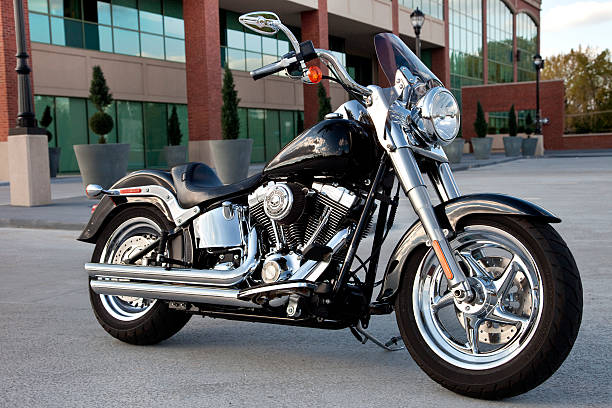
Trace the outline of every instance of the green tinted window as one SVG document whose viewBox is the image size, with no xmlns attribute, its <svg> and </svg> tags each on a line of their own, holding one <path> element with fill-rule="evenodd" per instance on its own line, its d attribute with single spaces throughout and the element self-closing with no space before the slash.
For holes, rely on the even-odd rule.
<svg viewBox="0 0 612 408">
<path fill-rule="evenodd" d="M 47 0 L 29 0 L 28 3 L 28 7 L 29 11 L 34 11 L 42 13 L 48 13 L 48 7 Z"/>
<path fill-rule="evenodd" d="M 87 112 L 85 99 L 62 97 L 55 97 L 56 127 L 56 134 L 58 141 L 58 147 L 62 147 L 62 153 L 60 157 L 60 170 L 63 172 L 78 172 L 78 166 L 72 145 L 78 144 L 88 144 L 88 138 Z"/>
<path fill-rule="evenodd" d="M 119 143 L 130 143 L 129 164 L 129 168 L 134 169 L 145 168 L 143 131 L 143 115 L 141 102 L 117 101 L 117 126 Z"/>
<path fill-rule="evenodd" d="M 538 53 L 537 42 L 538 28 L 534 21 L 526 13 L 519 13 L 516 18 L 516 27 L 517 47 L 520 57 L 517 63 L 518 67 L 518 81 L 532 81 L 536 79 L 536 72 L 533 63 L 533 56 Z"/>
<path fill-rule="evenodd" d="M 144 103 L 144 134 L 146 150 L 146 167 L 165 167 L 166 163 L 163 151 L 163 147 L 168 145 L 167 130 L 167 105 L 159 103 Z"/>
<path fill-rule="evenodd" d="M 487 34 L 488 56 L 488 81 L 491 83 L 498 83 L 513 82 L 513 17 L 511 11 L 502 0 L 487 0 Z"/>
<path fill-rule="evenodd" d="M 151 58 L 164 59 L 164 40 L 162 36 L 141 33 L 141 56 Z"/>
<path fill-rule="evenodd" d="M 265 132 L 264 134 L 265 126 L 265 110 L 261 109 L 248 109 L 248 135 L 250 139 L 253 139 L 253 144 L 251 160 L 253 162 L 265 162 Z"/>
<path fill-rule="evenodd" d="M 399 4 L 410 9 L 416 9 L 417 7 L 427 16 L 431 16 L 441 20 L 444 18 L 443 13 L 443 0 L 399 0 Z"/>
<path fill-rule="evenodd" d="M 119 29 L 115 28 L 113 31 L 114 43 L 114 52 L 120 54 L 124 54 L 128 55 L 139 56 L 140 54 L 139 34 L 135 31 Z"/>
<path fill-rule="evenodd" d="M 51 96 L 47 96 L 35 95 L 34 100 L 36 118 L 40 127 L 42 127 L 41 119 L 47 106 L 49 107 L 52 120 L 51 124 L 46 129 L 51 132 L 52 138 L 49 142 L 49 147 L 57 147 L 57 139 L 55 136 L 56 133 L 55 128 L 56 123 L 55 118 L 55 111 L 54 98 Z"/>
</svg>

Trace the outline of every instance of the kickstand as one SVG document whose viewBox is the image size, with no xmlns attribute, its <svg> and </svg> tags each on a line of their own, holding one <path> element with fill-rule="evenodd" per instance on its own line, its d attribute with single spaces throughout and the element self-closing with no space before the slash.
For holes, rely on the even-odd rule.
<svg viewBox="0 0 612 408">
<path fill-rule="evenodd" d="M 369 333 L 361 326 L 361 321 L 354 326 L 350 326 L 351 333 L 364 345 L 369 339 L 375 344 L 380 347 L 387 351 L 397 351 L 405 349 L 405 346 L 397 346 L 398 342 L 403 340 L 399 336 L 392 337 L 388 342 L 384 343 Z"/>
</svg>

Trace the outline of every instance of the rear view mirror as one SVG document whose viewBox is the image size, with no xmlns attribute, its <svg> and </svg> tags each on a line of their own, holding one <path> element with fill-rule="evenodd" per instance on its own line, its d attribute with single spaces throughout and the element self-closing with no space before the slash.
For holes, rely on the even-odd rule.
<svg viewBox="0 0 612 408">
<path fill-rule="evenodd" d="M 274 12 L 261 11 L 257 12 L 253 12 L 245 14 L 239 17 L 240 23 L 251 30 L 264 35 L 273 35 L 277 33 L 279 29 L 278 26 L 281 22 L 278 16 Z"/>
</svg>

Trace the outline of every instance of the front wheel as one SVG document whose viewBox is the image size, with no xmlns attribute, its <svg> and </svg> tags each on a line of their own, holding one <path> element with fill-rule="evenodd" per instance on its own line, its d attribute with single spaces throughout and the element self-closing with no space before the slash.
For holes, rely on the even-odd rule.
<svg viewBox="0 0 612 408">
<path fill-rule="evenodd" d="M 521 394 L 539 385 L 553 374 L 568 355 L 578 334 L 582 313 L 582 287 L 576 264 L 564 241 L 550 225 L 522 218 L 499 216 L 479 216 L 470 218 L 457 227 L 457 234 L 450 244 L 475 293 L 475 297 L 469 302 L 457 302 L 450 292 L 435 253 L 427 247 L 413 253 L 408 263 L 396 301 L 396 317 L 404 341 L 413 358 L 431 378 L 452 391 L 476 398 L 499 399 Z"/>
</svg>

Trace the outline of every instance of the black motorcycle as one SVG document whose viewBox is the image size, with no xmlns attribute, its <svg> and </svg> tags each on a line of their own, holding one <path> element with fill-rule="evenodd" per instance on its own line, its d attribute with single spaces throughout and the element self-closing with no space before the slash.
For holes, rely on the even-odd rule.
<svg viewBox="0 0 612 408">
<path fill-rule="evenodd" d="M 455 140 L 460 128 L 460 110 L 454 97 L 395 34 L 379 34 L 374 38 L 377 57 L 392 87 L 359 86 L 329 50 L 315 49 L 310 41 L 300 43 L 274 13 L 260 12 L 243 15 L 239 20 L 248 28 L 267 36 L 283 31 L 295 49 L 276 62 L 251 72 L 254 80 L 285 70 L 290 77 L 310 84 L 321 80 L 321 69 L 305 63 L 317 58 L 329 68 L 327 79 L 340 83 L 353 98 L 290 142 L 259 174 L 232 185 L 223 185 L 212 170 L 200 162 L 174 167 L 170 172 L 147 170 L 131 173 L 108 190 L 92 184 L 87 187 L 89 197 L 102 197 L 79 240 L 96 244 L 91 263 L 86 264 L 91 302 L 98 321 L 113 337 L 132 344 L 155 344 L 177 333 L 193 315 L 328 329 L 349 329 L 362 342 L 369 340 L 390 351 L 406 348 L 431 378 L 453 391 L 478 398 L 497 399 L 524 393 L 548 379 L 567 357 L 578 334 L 582 312 L 582 287 L 576 264 L 566 244 L 550 224 L 561 220 L 541 207 L 513 197 L 494 194 L 460 195 L 442 146 Z M 375 280 L 381 247 L 393 225 L 402 189 L 419 217 L 395 247 L 380 281 Z M 366 331 L 371 316 L 394 313 L 402 336 L 381 342 Z M 371 256 L 364 260 L 356 255 L 357 247 L 373 229 Z M 433 206 L 422 174 L 428 175 L 441 204 Z"/>
</svg>

